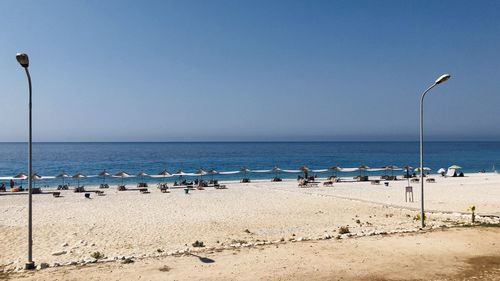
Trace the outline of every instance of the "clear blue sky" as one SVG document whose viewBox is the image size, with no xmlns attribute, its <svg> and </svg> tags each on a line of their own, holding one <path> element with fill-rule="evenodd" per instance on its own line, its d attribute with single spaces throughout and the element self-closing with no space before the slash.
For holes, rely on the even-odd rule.
<svg viewBox="0 0 500 281">
<path fill-rule="evenodd" d="M 29 54 L 34 85 L 34 141 L 130 141 L 269 140 L 418 140 L 418 104 L 420 93 L 442 73 L 451 73 L 452 79 L 434 90 L 426 99 L 427 135 L 432 140 L 500 140 L 500 1 L 0 1 L 0 98 L 1 102 L 0 141 L 25 141 L 27 134 L 27 89 L 25 75 L 15 59 L 15 53 L 20 50 Z"/>
</svg>

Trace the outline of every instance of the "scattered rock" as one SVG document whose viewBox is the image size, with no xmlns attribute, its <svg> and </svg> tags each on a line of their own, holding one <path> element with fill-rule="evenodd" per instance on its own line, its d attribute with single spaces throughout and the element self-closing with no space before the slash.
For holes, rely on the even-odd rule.
<svg viewBox="0 0 500 281">
<path fill-rule="evenodd" d="M 49 267 L 49 264 L 47 263 L 41 262 L 43 263 L 38 264 L 37 269 L 38 270 L 44 269 Z"/>
<path fill-rule="evenodd" d="M 66 242 L 62 244 L 61 247 L 67 247 L 69 244 Z"/>
<path fill-rule="evenodd" d="M 57 251 L 52 253 L 53 256 L 57 256 L 66 254 L 68 252 L 64 250 L 60 250 L 62 251 Z"/>
</svg>

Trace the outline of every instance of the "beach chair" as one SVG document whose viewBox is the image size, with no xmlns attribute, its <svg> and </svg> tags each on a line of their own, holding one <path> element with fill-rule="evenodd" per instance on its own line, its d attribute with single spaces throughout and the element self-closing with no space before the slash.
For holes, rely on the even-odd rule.
<svg viewBox="0 0 500 281">
<path fill-rule="evenodd" d="M 139 188 L 139 192 L 142 194 L 146 194 L 150 193 L 148 190 L 148 188 Z"/>
<path fill-rule="evenodd" d="M 434 178 L 427 178 L 426 181 L 428 183 L 435 183 L 436 182 Z"/>
<path fill-rule="evenodd" d="M 413 183 L 418 183 L 419 181 L 419 179 L 417 178 L 412 178 L 410 181 Z"/>
<path fill-rule="evenodd" d="M 80 193 L 85 192 L 85 190 L 84 186 L 79 186 L 75 188 L 74 191 L 76 193 Z"/>
<path fill-rule="evenodd" d="M 60 192 L 52 192 L 53 197 L 56 198 L 60 197 Z"/>
<path fill-rule="evenodd" d="M 117 188 L 118 191 L 123 191 L 127 190 L 126 186 L 124 185 L 119 185 Z"/>
</svg>

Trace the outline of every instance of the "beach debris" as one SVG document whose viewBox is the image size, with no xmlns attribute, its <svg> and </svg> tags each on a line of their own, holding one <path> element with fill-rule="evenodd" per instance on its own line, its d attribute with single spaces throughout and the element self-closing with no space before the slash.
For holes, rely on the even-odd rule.
<svg viewBox="0 0 500 281">
<path fill-rule="evenodd" d="M 475 212 L 476 208 L 475 205 L 471 205 L 468 209 L 468 211 L 471 211 L 471 221 L 474 225 L 475 221 Z"/>
<path fill-rule="evenodd" d="M 134 263 L 134 260 L 130 258 L 126 258 L 122 260 L 121 263 L 123 264 L 127 264 Z"/>
<path fill-rule="evenodd" d="M 339 234 L 343 235 L 344 234 L 350 233 L 349 226 L 341 226 L 338 231 L 339 233 Z"/>
<path fill-rule="evenodd" d="M 193 244 L 192 242 L 192 246 L 195 247 L 205 247 L 204 243 L 202 242 L 204 241 L 200 241 L 196 240 Z"/>
<path fill-rule="evenodd" d="M 57 256 L 66 254 L 68 252 L 64 250 L 60 250 L 62 251 L 57 251 L 52 253 L 53 256 Z"/>
<path fill-rule="evenodd" d="M 160 266 L 159 271 L 164 272 L 169 272 L 172 268 L 166 265 L 165 265 L 161 267 Z"/>
<path fill-rule="evenodd" d="M 105 257 L 104 254 L 98 251 L 91 253 L 90 256 L 95 259 L 97 260 L 101 259 Z"/>
<path fill-rule="evenodd" d="M 44 262 L 42 262 L 38 264 L 36 268 L 38 270 L 44 269 L 49 267 L 49 264 Z"/>
</svg>

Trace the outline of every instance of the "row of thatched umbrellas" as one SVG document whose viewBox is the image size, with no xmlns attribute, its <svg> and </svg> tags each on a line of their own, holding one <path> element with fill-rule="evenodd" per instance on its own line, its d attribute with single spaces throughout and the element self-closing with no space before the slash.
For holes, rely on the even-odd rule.
<svg viewBox="0 0 500 281">
<path fill-rule="evenodd" d="M 197 176 L 201 178 L 205 175 L 211 175 L 213 181 L 213 176 L 220 173 L 213 169 L 207 171 L 200 169 L 193 173 L 186 173 L 182 170 L 172 173 L 166 170 L 163 170 L 153 177 L 162 177 L 164 181 L 165 177 L 180 176 L 178 177 L 186 176 Z M 103 178 L 103 184 L 107 177 L 112 177 L 121 178 L 123 183 L 124 179 L 135 176 L 124 171 L 119 172 L 113 175 L 107 171 L 104 170 L 96 176 Z M 72 176 L 64 172 L 62 172 L 54 178 L 61 178 L 64 186 L 65 182 L 65 179 L 70 178 L 76 179 L 78 186 L 81 179 L 87 178 L 87 176 L 79 172 Z M 404 170 L 408 172 L 414 168 L 407 166 L 400 168 L 395 165 L 388 165 L 377 169 L 391 171 L 392 175 L 395 170 Z M 301 166 L 298 170 L 306 174 L 315 171 L 306 166 Z M 269 171 L 275 173 L 277 178 L 281 171 L 287 171 L 275 166 Z M 361 165 L 355 169 L 360 170 L 360 175 L 365 171 L 372 169 L 366 165 Z M 323 171 L 330 170 L 334 172 L 334 173 L 343 171 L 340 166 L 333 166 Z M 29 177 L 24 173 L 20 173 L 12 178 L 17 179 L 24 180 Z M 248 173 L 253 171 L 244 166 L 239 172 L 243 173 L 246 179 Z M 149 177 L 153 176 L 141 171 L 136 176 L 144 180 L 145 177 Z M 39 180 L 44 178 L 34 173 L 33 180 Z M 424 168 L 424 170 L 431 170 L 428 168 Z M 419 170 L 418 167 L 415 171 Z"/>
</svg>

